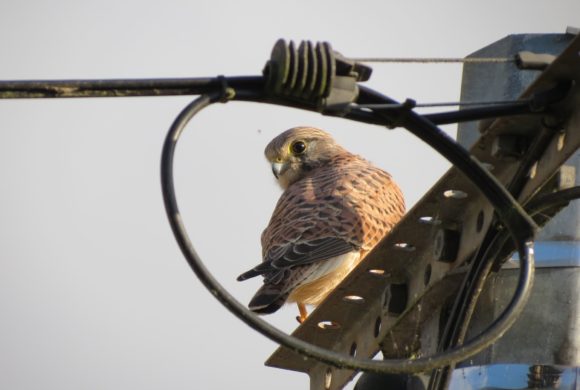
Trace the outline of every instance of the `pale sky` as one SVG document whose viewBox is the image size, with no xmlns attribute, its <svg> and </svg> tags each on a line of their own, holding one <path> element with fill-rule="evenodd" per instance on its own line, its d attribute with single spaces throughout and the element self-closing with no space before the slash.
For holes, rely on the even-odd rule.
<svg viewBox="0 0 580 390">
<path fill-rule="evenodd" d="M 303 374 L 266 367 L 262 364 L 277 346 L 239 321 L 217 302 L 193 275 L 176 245 L 164 213 L 159 181 L 159 156 L 167 127 L 192 97 L 0 101 L 0 371 L 0 389 L 205 389 L 248 388 L 307 389 L 309 379 Z M 147 78 L 259 75 L 277 38 L 330 42 L 336 50 L 353 57 L 462 57 L 508 35 L 519 33 L 563 33 L 567 25 L 580 26 L 580 2 L 525 0 L 411 2 L 273 1 L 77 1 L 5 0 L 0 3 L 0 79 Z M 403 129 L 390 130 L 282 107 L 236 102 L 207 108 L 188 126 L 176 154 L 176 183 L 181 210 L 196 249 L 212 272 L 241 302 L 247 303 L 261 281 L 235 282 L 235 277 L 260 261 L 260 235 L 280 194 L 263 155 L 264 146 L 281 131 L 301 124 L 326 128 L 346 148 L 362 155 L 393 174 L 411 207 L 447 169 L 449 164 Z M 396 99 L 413 98 L 420 102 L 458 101 L 461 77 L 460 65 L 373 65 L 374 73 L 368 85 Z M 265 318 L 289 333 L 296 327 L 294 305 Z M 454 125 L 445 128 L 454 135 Z"/>
</svg>

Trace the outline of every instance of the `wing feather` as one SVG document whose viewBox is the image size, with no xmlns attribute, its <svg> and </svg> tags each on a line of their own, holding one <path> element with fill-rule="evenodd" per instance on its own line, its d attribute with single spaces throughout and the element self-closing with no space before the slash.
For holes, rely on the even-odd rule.
<svg viewBox="0 0 580 390">
<path fill-rule="evenodd" d="M 319 239 L 297 243 L 290 243 L 268 253 L 268 256 L 273 255 L 279 255 L 273 258 L 267 258 L 266 261 L 239 276 L 238 279 L 240 281 L 260 275 L 267 275 L 268 279 L 276 279 L 275 274 L 293 268 L 310 264 L 332 258 L 352 251 L 357 249 L 355 245 L 337 237 L 327 237 Z"/>
</svg>

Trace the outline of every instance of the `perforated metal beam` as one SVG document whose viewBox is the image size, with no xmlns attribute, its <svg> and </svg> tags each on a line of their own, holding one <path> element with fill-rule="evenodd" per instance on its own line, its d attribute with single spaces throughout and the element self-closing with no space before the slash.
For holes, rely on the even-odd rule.
<svg viewBox="0 0 580 390">
<path fill-rule="evenodd" d="M 308 318 L 292 335 L 307 341 L 337 351 L 362 357 L 372 357 L 381 349 L 385 358 L 404 357 L 411 358 L 420 351 L 418 332 L 423 324 L 457 288 L 461 278 L 461 267 L 479 246 L 492 220 L 493 209 L 466 177 L 452 167 L 394 229 L 347 278 Z M 553 108 L 549 116 L 520 116 L 496 120 L 485 130 L 470 151 L 474 158 L 487 165 L 493 174 L 505 185 L 511 181 L 522 162 L 521 154 L 509 153 L 507 140 L 520 137 L 531 141 L 543 130 L 548 132 L 546 144 L 523 185 L 520 202 L 525 203 L 544 186 L 560 167 L 580 146 L 580 68 L 580 38 L 576 37 L 567 48 L 537 79 L 522 95 L 522 99 L 534 93 L 547 90 L 564 81 L 574 81 L 574 86 L 564 101 Z M 339 370 L 295 354 L 280 347 L 265 363 L 270 366 L 305 372 L 310 376 L 311 389 L 340 389 L 356 374 L 349 370 Z"/>
</svg>

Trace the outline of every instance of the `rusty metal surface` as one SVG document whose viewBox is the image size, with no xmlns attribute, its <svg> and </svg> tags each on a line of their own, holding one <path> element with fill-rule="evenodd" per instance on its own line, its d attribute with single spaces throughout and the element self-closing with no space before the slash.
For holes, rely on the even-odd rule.
<svg viewBox="0 0 580 390">
<path fill-rule="evenodd" d="M 493 209 L 466 177 L 452 167 L 406 216 L 401 222 L 309 317 L 292 335 L 301 339 L 336 351 L 363 357 L 372 357 L 381 349 L 386 358 L 413 357 L 420 352 L 418 333 L 423 322 L 455 291 L 460 279 L 460 267 L 479 246 L 492 219 Z M 536 92 L 546 90 L 565 80 L 575 80 L 575 85 L 564 102 L 556 107 L 550 120 L 562 120 L 561 125 L 554 127 L 553 135 L 523 189 L 520 201 L 525 203 L 544 186 L 560 167 L 580 146 L 580 131 L 570 131 L 580 128 L 580 99 L 580 38 L 576 37 L 570 45 L 538 78 L 523 94 L 522 99 Z M 504 184 L 510 183 L 522 160 L 492 155 L 492 146 L 498 134 L 523 135 L 530 139 L 542 129 L 544 117 L 531 115 L 498 119 L 491 124 L 471 149 L 472 156 L 487 164 L 492 172 Z M 293 353 L 280 347 L 265 363 L 270 366 L 309 373 L 312 389 L 340 389 L 353 377 L 354 371 L 335 369 Z M 453 246 L 453 235 L 460 240 L 452 259 L 435 260 L 440 254 L 442 244 Z M 398 293 L 402 288 L 407 295 Z M 363 298 L 353 300 L 352 296 Z"/>
</svg>

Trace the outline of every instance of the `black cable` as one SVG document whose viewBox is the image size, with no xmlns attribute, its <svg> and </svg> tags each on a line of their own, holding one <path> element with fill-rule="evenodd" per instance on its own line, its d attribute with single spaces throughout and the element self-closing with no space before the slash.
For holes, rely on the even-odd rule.
<svg viewBox="0 0 580 390">
<path fill-rule="evenodd" d="M 114 97 L 149 96 L 201 95 L 220 89 L 221 77 L 213 77 L 211 78 L 175 78 L 153 79 L 120 79 L 98 80 L 32 80 L 0 81 L 0 99 L 29 98 L 60 98 L 83 97 Z M 237 76 L 226 78 L 228 85 L 235 89 L 246 90 L 262 91 L 266 82 L 262 76 Z"/>
<path fill-rule="evenodd" d="M 566 96 L 570 89 L 571 85 L 569 82 L 563 81 L 550 89 L 533 94 L 531 97 L 522 100 L 499 102 L 488 102 L 497 104 L 490 106 L 467 108 L 459 110 L 445 112 L 425 114 L 421 116 L 436 125 L 455 123 L 519 115 L 536 115 L 545 114 L 546 108 L 560 101 Z M 383 124 L 373 116 L 369 111 L 373 106 L 378 109 L 382 108 L 377 106 L 383 106 L 382 112 L 386 113 L 391 110 L 393 114 L 401 110 L 401 104 L 389 98 L 383 97 L 387 100 L 382 100 L 376 96 L 368 96 L 369 89 L 361 86 L 361 95 L 353 109 L 346 117 L 368 123 Z"/>
<path fill-rule="evenodd" d="M 513 245 L 509 245 L 509 235 L 504 231 L 494 229 L 489 243 L 482 244 L 480 248 L 486 248 L 482 255 L 478 254 L 474 256 L 477 267 L 475 275 L 479 274 L 485 276 L 478 279 L 466 277 L 464 281 L 470 288 L 462 285 L 461 289 L 465 288 L 469 291 L 465 296 L 470 298 L 469 302 L 458 300 L 454 303 L 453 312 L 460 306 L 462 310 L 458 312 L 461 317 L 460 325 L 452 331 L 450 326 L 453 321 L 448 322 L 442 337 L 442 345 L 460 345 L 464 340 L 480 294 L 489 275 L 495 264 L 500 263 L 514 250 Z M 558 210 L 568 205 L 570 201 L 580 199 L 580 186 L 567 189 L 534 197 L 526 206 L 526 211 L 535 219 L 544 212 Z M 451 381 L 451 373 L 456 365 L 452 365 L 435 370 L 430 379 L 429 389 L 446 389 Z M 511 187 L 518 187 L 519 181 L 516 174 Z M 538 137 L 544 141 L 545 134 Z M 487 261 L 477 261 L 483 259 Z"/>
<path fill-rule="evenodd" d="M 473 259 L 473 263 L 463 281 L 440 340 L 438 350 L 442 350 L 462 343 L 466 334 L 481 291 L 491 271 L 500 264 L 504 254 L 513 250 L 507 244 L 509 237 L 496 225 L 492 224 Z M 545 118 L 541 129 L 529 146 L 506 190 L 515 197 L 519 197 L 524 187 L 528 173 L 536 161 L 544 152 L 554 132 L 559 128 L 556 123 L 550 124 L 549 121 L 553 122 L 553 118 Z M 548 107 L 564 98 L 570 89 L 570 84 L 566 82 L 561 82 L 553 88 L 535 94 L 532 98 L 528 98 L 529 109 L 545 115 Z M 455 363 L 450 366 L 434 370 L 429 383 L 429 389 L 447 389 Z"/>
<path fill-rule="evenodd" d="M 580 198 L 580 186 L 576 186 L 570 188 L 546 194 L 539 195 L 528 202 L 525 209 L 528 210 L 531 215 L 537 215 L 551 209 L 566 206 L 569 202 Z"/>
<path fill-rule="evenodd" d="M 531 217 L 535 219 L 537 216 L 546 211 L 556 209 L 560 209 L 568 205 L 570 201 L 580 199 L 580 186 L 579 186 L 539 196 L 526 205 L 526 210 Z M 504 247 L 509 244 L 510 239 L 509 235 L 504 232 L 500 231 L 495 237 L 487 248 L 482 258 L 496 258 L 498 255 L 503 257 L 515 250 L 512 245 L 508 250 Z M 459 330 L 458 337 L 458 343 L 463 342 L 475 305 L 470 305 L 464 322 Z M 486 262 L 486 269 L 488 274 L 494 263 L 494 261 Z M 483 284 L 474 286 L 474 290 L 481 292 Z"/>
<path fill-rule="evenodd" d="M 464 122 L 508 116 L 520 115 L 539 114 L 539 113 L 530 112 L 528 100 L 500 105 L 482 107 L 468 108 L 460 110 L 429 114 L 425 114 L 424 117 L 433 123 L 439 125 Z"/>
<path fill-rule="evenodd" d="M 451 347 L 462 344 L 478 300 L 481 290 L 494 266 L 498 261 L 494 259 L 500 255 L 506 246 L 507 238 L 500 238 L 506 234 L 497 226 L 491 226 L 477 252 L 473 258 L 473 262 L 459 290 L 460 292 L 455 301 L 440 341 L 438 350 L 444 350 Z M 547 142 L 553 134 L 555 126 L 548 126 L 545 122 L 543 127 L 530 146 L 507 189 L 515 197 L 519 196 L 523 188 L 528 173 L 531 167 L 546 148 Z M 570 87 L 569 83 L 562 82 L 552 89 L 541 92 L 527 99 L 528 110 L 545 113 L 546 109 L 549 105 L 562 99 L 568 92 Z M 447 367 L 436 369 L 430 377 L 429 389 L 444 389 L 448 386 L 454 365 L 452 364 Z M 491 251 L 496 256 L 488 256 Z"/>
<path fill-rule="evenodd" d="M 436 126 L 426 119 L 410 110 L 406 112 L 393 114 L 389 112 L 384 113 L 379 110 L 374 110 L 375 115 L 384 115 L 386 124 L 390 126 L 397 125 L 404 127 L 440 153 L 470 179 L 494 207 L 502 221 L 517 241 L 525 241 L 534 236 L 536 225 L 519 204 L 495 177 L 491 174 L 459 144 Z M 394 101 L 373 90 L 360 86 L 360 98 L 366 102 L 379 103 L 390 103 Z"/>
<path fill-rule="evenodd" d="M 549 141 L 558 127 L 544 125 L 538 133 L 529 147 L 510 183 L 506 188 L 515 197 L 519 197 L 524 187 L 528 173 L 536 161 L 544 152 L 548 145 Z M 488 275 L 492 269 L 493 265 L 498 263 L 498 260 L 492 260 L 503 252 L 502 251 L 510 237 L 496 227 L 492 227 L 486 236 L 480 248 L 487 248 L 482 256 L 479 252 L 474 258 L 476 262 L 485 262 L 485 265 L 479 265 L 475 275 L 482 274 Z M 467 309 L 460 323 L 456 334 L 452 335 L 453 344 L 462 343 L 470 322 L 477 298 L 475 297 L 473 302 L 464 302 Z M 474 293 L 481 290 L 487 276 L 482 276 L 471 289 Z M 533 216 L 527 206 L 526 211 L 532 218 Z M 501 234 L 505 238 L 497 239 Z M 489 242 L 486 242 L 489 236 Z M 490 256 L 490 253 L 496 254 Z M 495 253 L 493 249 L 497 249 Z"/>
<path fill-rule="evenodd" d="M 509 328 L 523 308 L 533 279 L 533 256 L 532 245 L 527 241 L 529 237 L 517 241 L 521 261 L 520 274 L 517 290 L 504 312 L 484 331 L 473 339 L 461 346 L 435 355 L 412 360 L 402 359 L 379 361 L 355 358 L 319 347 L 293 337 L 279 330 L 257 316 L 236 300 L 217 282 L 204 266 L 189 239 L 181 219 L 176 199 L 173 178 L 173 159 L 176 145 L 184 128 L 194 115 L 209 105 L 223 99 L 223 93 L 213 93 L 200 97 L 190 104 L 180 113 L 169 130 L 164 144 L 161 161 L 161 181 L 165 207 L 170 224 L 179 245 L 191 268 L 208 290 L 229 310 L 248 325 L 265 336 L 293 351 L 336 367 L 375 372 L 408 373 L 415 373 L 450 364 L 451 362 L 463 360 L 484 349 L 500 337 Z M 489 190 L 489 186 L 497 186 L 494 181 L 475 182 L 483 188 L 483 192 L 490 195 L 501 209 L 501 215 L 506 218 L 506 226 L 521 226 L 524 233 L 533 230 L 522 215 L 516 212 L 506 215 L 504 207 L 511 202 L 500 189 Z M 406 124 L 417 134 L 434 132 L 433 125 L 410 111 Z M 461 157 L 460 161 L 469 176 L 471 170 L 485 171 L 476 164 L 475 167 Z M 448 156 L 454 156 L 453 144 L 446 141 L 436 149 L 445 151 Z M 441 132 L 425 137 L 432 142 L 441 142 Z M 244 96 L 249 91 L 236 91 L 236 96 Z M 512 219 L 522 218 L 514 225 Z M 518 238 L 522 238 L 521 232 L 514 235 Z"/>
<path fill-rule="evenodd" d="M 501 250 L 506 241 L 510 238 L 506 231 L 492 227 L 485 237 L 478 249 L 477 253 L 473 256 L 473 261 L 458 291 L 460 292 L 454 302 L 452 307 L 439 343 L 438 350 L 443 350 L 463 343 L 463 339 L 465 335 L 480 294 L 482 289 L 486 282 L 494 263 L 493 258 L 488 256 L 488 254 Z M 430 378 L 428 389 L 433 390 L 437 388 L 441 390 L 447 388 L 451 378 L 451 374 L 455 366 L 455 362 L 447 366 L 435 369 Z"/>
<path fill-rule="evenodd" d="M 414 107 L 419 108 L 446 107 L 452 106 L 463 107 L 477 107 L 498 105 L 502 106 L 515 104 L 520 105 L 529 105 L 530 99 L 524 100 L 496 100 L 468 101 L 440 102 L 417 103 Z M 388 104 L 365 104 L 367 105 L 356 104 L 355 107 L 373 109 L 386 109 L 393 108 L 395 109 L 400 108 L 401 104 L 386 103 Z"/>
<path fill-rule="evenodd" d="M 494 266 L 498 263 L 497 259 L 504 249 L 509 238 L 501 229 L 492 224 L 473 258 L 473 262 L 461 285 L 440 340 L 438 350 L 442 350 L 457 345 L 461 345 L 467 332 L 474 311 L 481 292 Z M 521 193 L 528 173 L 532 166 L 545 149 L 553 133 L 551 128 L 543 126 L 541 130 L 532 143 L 508 186 L 507 190 L 516 197 Z M 436 388 L 442 390 L 448 387 L 455 364 L 434 370 L 430 378 L 429 389 L 433 390 Z"/>
<path fill-rule="evenodd" d="M 219 86 L 220 78 L 162 78 L 158 79 L 61 80 L 32 80 L 0 81 L 0 99 L 47 98 L 119 97 L 198 95 L 208 93 L 216 90 Z M 425 114 L 424 117 L 434 124 L 438 125 L 505 116 L 536 113 L 534 109 L 530 111 L 529 102 L 523 101 L 505 102 L 480 102 L 484 104 L 495 104 L 491 107 L 477 107 L 445 112 Z M 252 91 L 263 91 L 267 81 L 261 76 L 235 76 L 226 78 L 229 85 L 237 90 Z M 254 92 L 251 97 L 235 100 L 246 100 L 277 104 L 315 111 L 320 110 L 314 105 L 281 99 L 261 93 L 257 96 Z M 350 116 L 354 120 L 368 123 L 383 124 L 381 120 L 359 108 L 355 108 Z"/>
<path fill-rule="evenodd" d="M 465 277 L 459 289 L 459 293 L 454 303 L 440 340 L 438 350 L 443 350 L 453 346 L 462 344 L 467 331 L 480 294 L 494 265 L 499 263 L 496 259 L 502 253 L 510 236 L 496 226 L 492 225 L 486 234 L 477 252 L 473 257 L 473 263 Z M 521 193 L 528 173 L 532 166 L 548 145 L 547 141 L 552 137 L 554 129 L 544 126 L 529 147 L 526 154 L 520 163 L 517 170 L 508 186 L 507 190 L 516 197 Z M 431 376 L 428 388 L 432 390 L 436 388 L 442 390 L 448 387 L 455 364 L 449 366 L 436 369 Z"/>
</svg>

